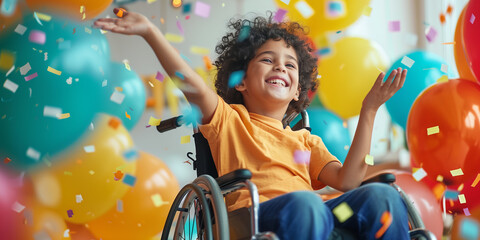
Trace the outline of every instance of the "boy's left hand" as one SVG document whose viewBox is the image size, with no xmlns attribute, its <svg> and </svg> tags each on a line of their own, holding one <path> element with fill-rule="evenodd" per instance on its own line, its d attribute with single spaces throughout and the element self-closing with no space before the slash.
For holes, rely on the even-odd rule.
<svg viewBox="0 0 480 240">
<path fill-rule="evenodd" d="M 403 69 L 399 68 L 392 71 L 389 76 L 385 82 L 383 80 L 385 76 L 385 73 L 380 73 L 375 82 L 372 88 L 366 96 L 363 101 L 362 107 L 365 108 L 371 109 L 376 111 L 383 104 L 395 94 L 404 84 L 407 73 L 407 69 Z"/>
</svg>

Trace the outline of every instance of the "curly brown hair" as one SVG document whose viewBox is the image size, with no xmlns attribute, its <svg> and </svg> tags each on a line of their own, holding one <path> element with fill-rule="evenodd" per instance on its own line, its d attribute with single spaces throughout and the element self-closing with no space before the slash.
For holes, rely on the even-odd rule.
<svg viewBox="0 0 480 240">
<path fill-rule="evenodd" d="M 317 78 L 317 58 L 311 45 L 307 40 L 305 28 L 296 22 L 282 22 L 278 23 L 273 21 L 272 13 L 269 11 L 267 18 L 261 17 L 256 17 L 252 20 L 242 19 L 234 20 L 230 20 L 228 27 L 233 30 L 222 37 L 221 41 L 215 48 L 216 52 L 219 56 L 214 63 L 218 70 L 215 82 L 217 94 L 224 99 L 227 104 L 243 104 L 243 97 L 241 93 L 234 88 L 228 86 L 229 78 L 230 74 L 236 71 L 242 70 L 246 72 L 248 64 L 254 57 L 257 50 L 268 40 L 284 40 L 289 47 L 292 46 L 297 54 L 299 67 L 299 84 L 300 92 L 298 101 L 292 100 L 287 109 L 285 116 L 289 116 L 294 113 L 298 113 L 305 109 L 310 104 L 310 100 L 307 95 L 309 90 L 315 91 L 318 85 Z M 284 125 L 288 124 L 284 118 Z"/>
</svg>

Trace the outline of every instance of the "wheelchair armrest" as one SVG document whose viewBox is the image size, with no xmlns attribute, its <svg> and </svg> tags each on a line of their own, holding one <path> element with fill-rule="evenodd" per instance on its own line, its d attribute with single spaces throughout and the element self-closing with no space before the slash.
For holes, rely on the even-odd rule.
<svg viewBox="0 0 480 240">
<path fill-rule="evenodd" d="M 390 184 L 394 183 L 396 180 L 396 178 L 394 174 L 390 173 L 380 173 L 362 182 L 361 185 L 362 185 L 374 182 L 378 182 Z"/>
<path fill-rule="evenodd" d="M 247 169 L 238 169 L 234 171 L 226 174 L 220 177 L 216 178 L 216 180 L 220 188 L 222 188 L 238 183 L 251 179 L 252 175 L 252 173 Z"/>
</svg>

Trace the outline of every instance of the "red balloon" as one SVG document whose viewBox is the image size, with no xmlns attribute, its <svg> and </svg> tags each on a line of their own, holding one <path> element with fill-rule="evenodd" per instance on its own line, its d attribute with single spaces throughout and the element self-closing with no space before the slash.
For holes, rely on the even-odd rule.
<svg viewBox="0 0 480 240">
<path fill-rule="evenodd" d="M 468 5 L 466 5 L 462 11 L 458 19 L 457 23 L 454 37 L 455 43 L 453 47 L 454 49 L 454 53 L 455 61 L 460 77 L 461 78 L 474 81 L 474 82 L 478 81 L 474 77 L 467 58 L 465 50 L 465 46 L 463 36 L 463 30 L 465 14 L 466 9 Z"/>
<path fill-rule="evenodd" d="M 443 220 L 440 205 L 436 199 L 433 193 L 426 185 L 421 182 L 417 182 L 410 173 L 406 172 L 398 171 L 393 171 L 396 177 L 396 183 L 409 197 L 418 211 L 425 225 L 425 228 L 433 233 L 438 239 L 442 239 L 443 229 Z"/>
<path fill-rule="evenodd" d="M 465 198 L 465 202 L 464 203 L 460 203 L 459 198 L 452 199 L 452 204 L 450 204 L 450 200 L 447 200 L 446 206 L 445 206 L 447 211 L 460 214 L 464 214 L 464 208 L 467 208 L 471 210 L 480 207 L 480 192 L 478 188 L 480 184 L 478 183 L 474 184 L 475 178 L 465 182 L 463 188 L 459 193 L 459 194 L 463 194 Z M 455 191 L 456 187 L 455 189 L 452 189 Z"/>
<path fill-rule="evenodd" d="M 465 46 L 465 50 L 467 54 L 469 64 L 471 69 L 477 80 L 480 80 L 480 18 L 480 0 L 470 0 L 466 8 L 465 14 L 463 22 L 463 37 Z"/>
<path fill-rule="evenodd" d="M 443 176 L 443 181 L 447 186 L 458 185 L 476 176 L 480 171 L 480 140 L 480 85 L 471 81 L 460 79 L 435 84 L 428 88 L 417 97 L 409 113 L 407 124 L 407 141 L 413 160 L 427 172 L 427 176 L 434 179 L 439 175 Z M 460 168 L 464 175 L 452 174 L 451 170 L 457 170 L 452 173 L 459 172 Z"/>
</svg>

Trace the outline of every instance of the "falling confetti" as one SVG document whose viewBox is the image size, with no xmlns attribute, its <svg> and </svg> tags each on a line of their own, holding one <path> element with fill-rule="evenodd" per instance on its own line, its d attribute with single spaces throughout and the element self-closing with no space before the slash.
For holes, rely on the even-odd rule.
<svg viewBox="0 0 480 240">
<path fill-rule="evenodd" d="M 352 210 L 346 202 L 342 202 L 342 203 L 335 207 L 332 212 L 336 217 L 340 223 L 342 223 L 349 219 L 353 214 L 353 212 Z"/>
<path fill-rule="evenodd" d="M 390 213 L 387 211 L 385 211 L 382 216 L 380 222 L 382 223 L 382 227 L 376 232 L 375 237 L 377 239 L 379 239 L 385 232 L 388 229 L 392 222 L 392 218 Z"/>
<path fill-rule="evenodd" d="M 235 71 L 230 74 L 228 83 L 228 87 L 232 88 L 241 83 L 244 77 L 245 73 L 245 71 L 243 70 L 238 70 L 240 71 Z"/>
</svg>

